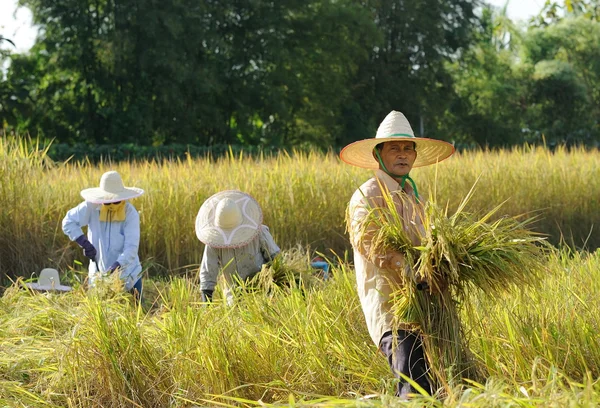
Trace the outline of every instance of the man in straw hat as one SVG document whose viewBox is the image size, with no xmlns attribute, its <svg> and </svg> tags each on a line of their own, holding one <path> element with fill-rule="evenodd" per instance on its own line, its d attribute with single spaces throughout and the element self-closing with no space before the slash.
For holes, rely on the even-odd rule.
<svg viewBox="0 0 600 408">
<path fill-rule="evenodd" d="M 212 300 L 213 291 L 216 286 L 219 271 L 222 270 L 225 280 L 225 286 L 224 293 L 229 305 L 233 304 L 233 288 L 236 280 L 246 281 L 262 269 L 262 265 L 270 261 L 279 254 L 280 249 L 274 241 L 267 226 L 262 224 L 263 218 L 262 211 L 257 201 L 247 193 L 235 190 L 229 190 L 220 192 L 208 198 L 202 205 L 196 218 L 195 229 L 198 239 L 205 244 L 204 252 L 200 269 L 200 286 L 203 301 L 207 302 Z"/>
<path fill-rule="evenodd" d="M 138 255 L 140 232 L 139 214 L 133 205 L 127 201 L 143 194 L 144 190 L 134 187 L 125 187 L 119 173 L 115 171 L 109 171 L 102 175 L 99 187 L 82 190 L 81 195 L 85 201 L 68 211 L 62 222 L 62 227 L 65 234 L 82 248 L 85 256 L 90 259 L 89 272 L 89 282 L 92 287 L 98 278 L 117 272 L 124 283 L 125 290 L 131 292 L 137 301 L 141 302 L 142 286 L 141 272 L 142 268 Z M 87 226 L 87 237 L 82 230 L 83 226 Z"/>
<path fill-rule="evenodd" d="M 366 224 L 370 209 L 385 207 L 384 191 L 391 193 L 396 211 L 402 220 L 406 232 L 415 245 L 420 245 L 419 237 L 424 231 L 421 215 L 422 207 L 415 184 L 409 174 L 412 168 L 434 164 L 454 154 L 454 146 L 439 140 L 415 137 L 407 118 L 401 112 L 393 111 L 388 114 L 379 127 L 375 138 L 358 141 L 347 146 L 339 153 L 342 160 L 351 165 L 374 170 L 376 174 L 356 190 L 349 203 L 347 222 L 354 254 L 358 293 L 371 338 L 387 358 L 393 373 L 399 380 L 396 395 L 404 398 L 417 391 L 402 376 L 408 377 L 431 394 L 431 388 L 428 378 L 428 367 L 424 356 L 420 334 L 411 330 L 393 327 L 393 316 L 391 312 L 390 296 L 395 286 L 403 281 L 403 276 L 410 277 L 411 265 L 406 265 L 402 254 L 392 251 L 386 253 L 372 254 L 370 236 L 373 228 Z"/>
</svg>

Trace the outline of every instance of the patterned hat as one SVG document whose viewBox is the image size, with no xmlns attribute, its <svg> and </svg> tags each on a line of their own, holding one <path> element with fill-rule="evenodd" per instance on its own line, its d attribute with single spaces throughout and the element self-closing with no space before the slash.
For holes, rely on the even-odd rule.
<svg viewBox="0 0 600 408">
<path fill-rule="evenodd" d="M 373 157 L 373 150 L 375 146 L 381 143 L 393 141 L 410 141 L 416 144 L 417 157 L 413 167 L 421 167 L 437 163 L 447 158 L 453 154 L 455 150 L 454 146 L 447 142 L 435 139 L 415 137 L 412 129 L 406 117 L 401 112 L 393 111 L 388 114 L 379 127 L 375 138 L 366 139 L 355 142 L 348 145 L 341 151 L 340 158 L 347 163 L 359 167 L 370 169 L 379 169 L 379 162 Z"/>
<path fill-rule="evenodd" d="M 216 248 L 235 248 L 244 246 L 257 236 L 263 219 L 262 211 L 257 201 L 249 194 L 236 190 L 227 190 L 215 194 L 207 199 L 202 205 L 196 218 L 195 229 L 198 239 L 207 245 Z"/>
</svg>

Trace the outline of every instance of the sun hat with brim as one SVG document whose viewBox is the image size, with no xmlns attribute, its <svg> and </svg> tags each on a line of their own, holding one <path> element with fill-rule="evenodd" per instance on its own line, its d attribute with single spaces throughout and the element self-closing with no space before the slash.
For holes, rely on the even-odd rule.
<svg viewBox="0 0 600 408">
<path fill-rule="evenodd" d="M 59 291 L 64 292 L 73 290 L 70 286 L 60 285 L 59 272 L 55 269 L 49 268 L 45 268 L 40 272 L 39 277 L 37 282 L 33 283 L 26 283 L 26 286 L 32 289 L 40 291 Z"/>
<path fill-rule="evenodd" d="M 207 199 L 202 205 L 196 218 L 195 229 L 198 239 L 205 244 L 214 248 L 238 248 L 244 246 L 257 236 L 263 219 L 262 211 L 257 201 L 249 194 L 236 190 L 227 190 L 215 194 Z"/>
<path fill-rule="evenodd" d="M 135 198 L 143 194 L 145 190 L 134 187 L 125 187 L 119 173 L 115 171 L 110 171 L 103 174 L 100 181 L 100 186 L 95 188 L 90 188 L 82 190 L 80 194 L 86 201 L 97 204 L 103 204 L 116 202 Z"/>
<path fill-rule="evenodd" d="M 409 122 L 401 112 L 395 111 L 391 111 L 382 122 L 379 127 L 375 138 L 361 140 L 350 144 L 343 148 L 340 154 L 341 160 L 351 165 L 369 169 L 379 169 L 379 162 L 373 157 L 373 150 L 375 146 L 381 143 L 395 141 L 410 141 L 416 144 L 417 157 L 412 167 L 421 167 L 437 163 L 447 158 L 453 154 L 455 150 L 453 145 L 445 141 L 427 138 L 415 137 Z"/>
</svg>

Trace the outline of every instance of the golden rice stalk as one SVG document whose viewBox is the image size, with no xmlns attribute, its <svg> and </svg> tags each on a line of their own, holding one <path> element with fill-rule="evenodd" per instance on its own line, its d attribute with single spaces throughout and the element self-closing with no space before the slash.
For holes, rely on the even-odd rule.
<svg viewBox="0 0 600 408">
<path fill-rule="evenodd" d="M 465 208 L 473 194 L 472 189 L 462 202 L 454 214 L 448 217 L 448 208 L 441 208 L 433 199 L 426 203 L 421 217 L 423 228 L 420 232 L 420 245 L 413 245 L 406 233 L 407 224 L 418 224 L 419 220 L 402 220 L 395 210 L 392 197 L 388 192 L 385 198 L 386 206 L 382 208 L 374 208 L 370 210 L 364 228 L 375 228 L 370 249 L 375 254 L 382 254 L 392 250 L 403 253 L 412 267 L 415 281 L 425 281 L 429 283 L 431 293 L 442 291 L 447 287 L 462 299 L 471 287 L 476 287 L 493 296 L 517 289 L 521 286 L 535 284 L 545 269 L 545 259 L 549 246 L 541 235 L 529 229 L 535 218 L 529 218 L 522 221 L 512 217 L 498 217 L 495 221 L 491 221 L 499 212 L 501 205 L 480 216 L 466 212 Z M 407 199 L 400 196 L 401 201 Z"/>
<path fill-rule="evenodd" d="M 309 257 L 307 252 L 300 248 L 296 248 L 281 253 L 270 262 L 263 265 L 262 270 L 246 283 L 246 288 L 258 288 L 267 292 L 275 288 L 281 288 L 300 287 L 307 288 L 312 286 L 317 280 L 315 273 L 311 267 Z"/>
</svg>

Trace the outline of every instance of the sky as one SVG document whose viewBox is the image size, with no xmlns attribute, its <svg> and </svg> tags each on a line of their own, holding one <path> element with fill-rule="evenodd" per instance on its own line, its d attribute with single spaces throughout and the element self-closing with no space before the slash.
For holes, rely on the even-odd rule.
<svg viewBox="0 0 600 408">
<path fill-rule="evenodd" d="M 31 12 L 25 7 L 17 8 L 17 0 L 0 0 L 0 35 L 10 39 L 15 43 L 17 52 L 25 52 L 29 50 L 34 43 L 37 32 L 36 28 L 31 26 Z M 535 15 L 540 11 L 544 4 L 545 0 L 508 0 L 508 16 L 514 20 L 526 20 L 530 17 Z M 485 0 L 489 3 L 500 8 L 504 6 L 507 0 Z M 5 48 L 13 48 L 10 44 L 3 42 L 0 47 Z"/>
<path fill-rule="evenodd" d="M 15 43 L 17 52 L 25 52 L 29 50 L 34 43 L 37 31 L 31 24 L 32 15 L 28 8 L 22 7 L 17 10 L 17 0 L 0 0 L 0 35 L 10 39 Z M 7 48 L 14 49 L 10 44 L 3 42 L 0 47 L 7 49 Z"/>
<path fill-rule="evenodd" d="M 537 15 L 544 5 L 546 0 L 508 0 L 508 17 L 512 20 L 526 20 L 533 16 Z M 507 2 L 507 0 L 484 0 L 487 3 L 502 9 Z"/>
</svg>

